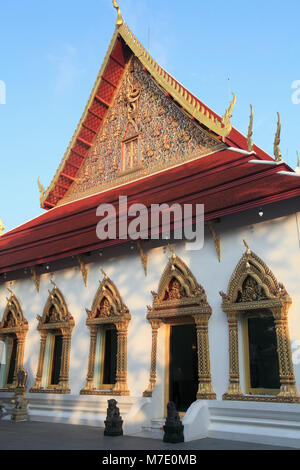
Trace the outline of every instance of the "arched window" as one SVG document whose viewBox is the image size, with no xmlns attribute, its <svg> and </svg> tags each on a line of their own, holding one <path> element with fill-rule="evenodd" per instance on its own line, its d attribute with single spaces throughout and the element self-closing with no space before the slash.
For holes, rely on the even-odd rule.
<svg viewBox="0 0 300 470">
<path fill-rule="evenodd" d="M 14 391 L 17 384 L 17 371 L 23 367 L 24 348 L 25 340 L 28 329 L 28 323 L 24 317 L 19 303 L 13 292 L 9 290 L 11 295 L 9 299 L 7 299 L 7 304 L 0 325 L 0 339 L 3 343 L 2 358 L 0 368 L 0 391 Z"/>
<path fill-rule="evenodd" d="M 299 398 L 295 383 L 288 330 L 288 311 L 292 301 L 282 284 L 278 283 L 274 275 L 259 257 L 248 248 L 239 262 L 230 280 L 227 293 L 220 293 L 223 299 L 222 308 L 227 315 L 229 327 L 229 353 L 230 369 L 229 388 L 222 398 L 228 400 L 245 400 L 299 402 Z M 242 327 L 245 364 L 245 394 L 242 393 L 240 382 L 239 355 L 239 323 Z"/>
<path fill-rule="evenodd" d="M 37 374 L 34 386 L 30 391 L 32 393 L 54 393 L 65 394 L 70 393 L 69 384 L 69 368 L 71 339 L 71 335 L 74 325 L 74 321 L 68 310 L 66 303 L 62 294 L 55 284 L 52 283 L 54 287 L 51 292 L 49 290 L 49 296 L 44 309 L 42 317 L 38 316 L 37 318 L 39 322 L 38 326 L 41 336 L 40 350 Z"/>
<path fill-rule="evenodd" d="M 92 309 L 87 311 L 88 318 L 86 323 L 90 330 L 90 347 L 88 369 L 86 385 L 80 393 L 84 395 L 110 395 L 125 396 L 130 394 L 127 385 L 127 336 L 128 324 L 131 317 L 127 307 L 123 302 L 117 289 L 113 282 L 105 275 L 104 279 L 100 284 L 93 302 Z"/>
<path fill-rule="evenodd" d="M 150 373 L 150 383 L 143 396 L 152 396 L 156 381 L 157 343 L 158 330 L 163 322 L 167 325 L 167 351 L 169 356 L 166 360 L 166 390 L 167 401 L 174 401 L 179 411 L 186 411 L 190 404 L 197 399 L 215 399 L 216 395 L 212 389 L 210 367 L 208 332 L 208 322 L 211 315 L 211 308 L 208 303 L 204 289 L 198 283 L 189 269 L 182 260 L 173 253 L 164 271 L 158 287 L 158 293 L 152 293 L 154 299 L 152 306 L 148 308 L 149 312 L 147 318 L 152 326 L 152 347 Z"/>
</svg>

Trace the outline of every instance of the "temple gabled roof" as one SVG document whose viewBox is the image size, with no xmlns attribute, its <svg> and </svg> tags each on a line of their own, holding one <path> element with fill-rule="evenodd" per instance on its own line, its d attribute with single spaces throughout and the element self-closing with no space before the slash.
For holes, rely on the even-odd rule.
<svg viewBox="0 0 300 470">
<path fill-rule="evenodd" d="M 54 263 L 128 242 L 120 238 L 101 240 L 97 237 L 96 226 L 99 221 L 96 210 L 100 204 L 113 204 L 119 217 L 118 199 L 122 195 L 128 196 L 128 206 L 139 201 L 148 208 L 153 204 L 205 204 L 205 221 L 211 221 L 215 219 L 286 200 L 291 200 L 291 208 L 298 209 L 300 190 L 300 172 L 296 173 L 280 158 L 274 159 L 252 143 L 250 124 L 248 139 L 230 125 L 231 105 L 223 119 L 214 113 L 156 64 L 128 29 L 119 12 L 116 30 L 84 113 L 68 149 L 50 186 L 41 199 L 42 207 L 50 210 L 30 221 L 2 235 L 0 222 L 0 283 L 9 278 L 14 279 L 15 274 L 24 275 L 24 269 L 34 269 L 37 274 L 45 272 L 45 263 Z M 93 142 L 102 136 L 105 126 L 114 126 L 110 121 L 114 103 L 122 89 L 121 82 L 127 73 L 132 73 L 126 65 L 137 61 L 137 74 L 143 76 L 147 85 L 158 87 L 160 103 L 167 100 L 172 120 L 179 118 L 181 124 L 187 124 L 187 130 L 191 131 L 192 137 L 187 144 L 185 158 L 180 156 L 165 168 L 157 166 L 157 159 L 148 173 L 135 173 L 132 179 L 127 180 L 117 179 L 107 186 L 96 185 L 96 191 L 88 194 L 72 192 L 81 179 L 89 182 L 89 174 L 85 175 L 85 166 L 90 157 L 95 159 Z M 184 135 L 184 126 L 173 131 L 171 137 L 178 142 L 180 133 Z M 280 132 L 280 118 L 275 139 L 274 150 L 279 150 Z M 163 116 L 158 116 L 156 120 L 158 128 L 165 126 L 170 121 L 164 121 Z M 190 159 L 189 148 L 191 141 L 197 151 Z M 199 135 L 203 152 L 199 154 L 197 146 Z M 158 107 L 155 100 L 147 106 Z M 175 152 L 172 146 L 167 152 L 171 155 Z M 118 126 L 115 122 L 115 131 L 111 136 L 117 134 Z M 122 136 L 114 142 L 119 146 Z M 147 101 L 148 97 L 144 92 L 143 101 Z M 146 123 L 146 130 L 152 126 Z M 155 135 L 154 141 L 161 139 Z M 107 167 L 113 163 L 109 159 Z M 160 234 L 162 227 L 156 228 Z"/>
<path fill-rule="evenodd" d="M 168 97 L 172 100 L 196 123 L 223 142 L 238 148 L 247 149 L 247 140 L 232 127 L 230 120 L 235 102 L 235 95 L 223 117 L 219 116 L 185 88 L 161 67 L 153 59 L 136 38 L 124 22 L 119 9 L 115 1 L 114 5 L 118 10 L 118 18 L 115 31 L 99 73 L 83 114 L 66 152 L 50 185 L 46 191 L 40 185 L 41 197 L 41 207 L 48 209 L 55 207 L 62 200 L 77 177 L 78 173 L 89 152 L 112 104 L 119 84 L 124 74 L 129 57 L 133 54 L 142 64 L 144 68 L 151 76 Z M 269 159 L 266 153 L 263 158 Z"/>
</svg>

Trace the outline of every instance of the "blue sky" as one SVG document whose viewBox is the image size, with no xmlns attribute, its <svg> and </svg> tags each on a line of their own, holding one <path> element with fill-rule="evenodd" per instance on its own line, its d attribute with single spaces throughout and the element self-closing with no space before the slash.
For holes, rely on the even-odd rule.
<svg viewBox="0 0 300 470">
<path fill-rule="evenodd" d="M 45 188 L 50 183 L 79 121 L 114 31 L 116 16 L 111 0 L 50 0 L 16 0 L 12 2 L 0 2 L 0 80 L 6 83 L 6 105 L 0 104 L 0 215 L 7 231 L 42 213 L 39 206 L 38 175 Z M 251 102 L 254 108 L 254 142 L 272 155 L 276 125 L 276 111 L 280 111 L 282 122 L 281 150 L 284 160 L 294 168 L 296 164 L 296 150 L 300 150 L 300 104 L 292 103 L 292 83 L 300 79 L 300 0 L 277 1 L 255 0 L 246 3 L 236 0 L 205 2 L 193 0 L 118 0 L 126 23 L 155 59 L 192 92 L 219 114 L 223 114 L 231 98 L 231 90 L 237 94 L 237 102 L 232 121 L 236 128 L 246 135 L 248 126 Z"/>
</svg>

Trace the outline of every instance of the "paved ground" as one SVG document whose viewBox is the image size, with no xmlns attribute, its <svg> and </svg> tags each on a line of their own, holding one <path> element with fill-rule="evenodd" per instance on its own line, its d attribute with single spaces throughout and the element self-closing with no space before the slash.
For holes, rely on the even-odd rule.
<svg viewBox="0 0 300 470">
<path fill-rule="evenodd" d="M 112 438 L 103 436 L 103 429 L 92 427 L 50 423 L 28 422 L 13 423 L 9 421 L 1 421 L 0 422 L 0 450 L 125 450 L 187 450 L 289 450 L 283 447 L 263 445 L 225 440 L 207 438 L 202 440 L 173 445 L 164 443 L 160 440 L 154 439 L 131 437 L 127 436 Z"/>
</svg>

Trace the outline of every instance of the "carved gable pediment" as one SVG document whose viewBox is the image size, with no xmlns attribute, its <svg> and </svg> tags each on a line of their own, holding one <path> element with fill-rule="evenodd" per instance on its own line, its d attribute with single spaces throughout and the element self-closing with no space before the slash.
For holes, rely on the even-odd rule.
<svg viewBox="0 0 300 470">
<path fill-rule="evenodd" d="M 151 174 L 179 163 L 205 155 L 224 146 L 220 142 L 192 120 L 160 89 L 153 78 L 145 70 L 137 58 L 131 57 L 112 104 L 109 109 L 89 151 L 69 190 L 61 200 L 60 204 L 75 200 L 80 197 L 86 196 L 140 177 Z"/>
</svg>

